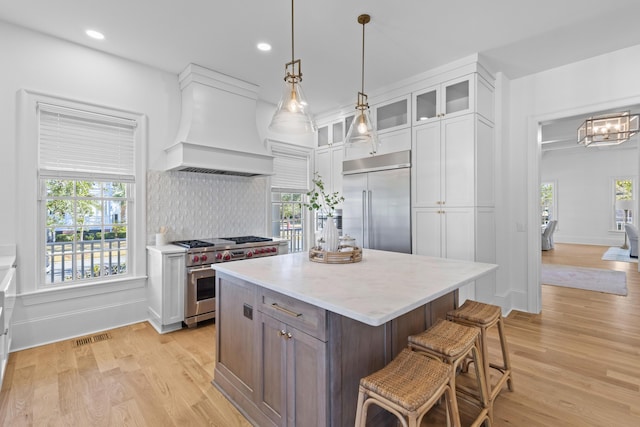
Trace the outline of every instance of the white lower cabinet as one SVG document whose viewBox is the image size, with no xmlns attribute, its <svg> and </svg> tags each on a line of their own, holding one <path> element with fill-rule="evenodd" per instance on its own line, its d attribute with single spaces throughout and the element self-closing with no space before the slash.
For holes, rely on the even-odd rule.
<svg viewBox="0 0 640 427">
<path fill-rule="evenodd" d="M 147 293 L 149 321 L 160 334 L 181 329 L 184 318 L 184 305 L 186 272 L 184 251 L 178 252 L 166 252 L 153 248 L 148 248 L 148 280 Z"/>
<path fill-rule="evenodd" d="M 474 208 L 414 208 L 413 213 L 413 221 L 415 234 L 413 254 L 472 261 L 475 260 L 475 221 Z"/>
<path fill-rule="evenodd" d="M 495 263 L 495 213 L 494 208 L 474 207 L 464 208 L 413 208 L 412 212 L 413 236 L 413 254 L 480 262 Z M 470 298 L 489 298 L 494 291 L 495 273 L 485 276 L 474 284 L 469 284 L 459 289 L 459 304 Z"/>
</svg>

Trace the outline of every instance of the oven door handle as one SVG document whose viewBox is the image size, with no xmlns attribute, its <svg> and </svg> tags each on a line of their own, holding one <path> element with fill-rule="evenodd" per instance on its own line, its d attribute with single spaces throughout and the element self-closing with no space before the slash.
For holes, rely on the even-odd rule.
<svg viewBox="0 0 640 427">
<path fill-rule="evenodd" d="M 206 272 L 210 271 L 213 272 L 215 271 L 209 266 L 206 267 L 192 267 L 187 269 L 187 273 L 189 274 L 202 272 Z"/>
</svg>

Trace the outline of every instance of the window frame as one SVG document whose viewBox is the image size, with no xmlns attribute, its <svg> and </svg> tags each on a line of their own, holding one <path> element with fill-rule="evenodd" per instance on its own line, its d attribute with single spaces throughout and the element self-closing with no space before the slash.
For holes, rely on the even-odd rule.
<svg viewBox="0 0 640 427">
<path fill-rule="evenodd" d="M 550 216 L 553 219 L 558 220 L 558 185 L 556 180 L 547 180 L 540 183 L 540 208 L 541 226 L 547 224 L 542 224 L 542 186 L 547 185 L 551 185 L 552 189 L 552 198 Z"/>
<path fill-rule="evenodd" d="M 616 176 L 611 178 L 611 190 L 612 198 L 611 207 L 612 205 L 611 214 L 612 218 L 610 222 L 613 231 L 619 233 L 626 233 L 624 227 L 618 228 L 616 203 L 618 199 L 617 189 L 617 185 L 618 181 L 630 181 L 632 186 L 631 191 L 631 200 L 637 200 L 637 188 L 636 178 L 633 176 Z M 633 210 L 631 210 L 631 220 L 630 224 L 636 224 L 636 212 Z"/>
<path fill-rule="evenodd" d="M 16 207 L 19 212 L 16 231 L 18 258 L 24 260 L 18 272 L 20 293 L 25 296 L 25 305 L 61 300 L 88 295 L 92 295 L 144 286 L 146 279 L 146 188 L 147 116 L 141 113 L 126 110 L 48 94 L 29 90 L 22 89 L 18 91 L 17 126 L 16 138 L 18 142 L 16 150 L 17 159 L 19 166 L 16 173 L 18 197 Z M 128 257 L 127 276 L 70 285 L 43 286 L 44 271 L 46 267 L 45 252 L 46 238 L 42 238 L 44 226 L 40 204 L 39 143 L 39 122 L 37 108 L 39 103 L 49 104 L 104 115 L 113 115 L 137 122 L 134 141 L 135 181 L 131 186 L 128 221 L 129 253 Z"/>
</svg>

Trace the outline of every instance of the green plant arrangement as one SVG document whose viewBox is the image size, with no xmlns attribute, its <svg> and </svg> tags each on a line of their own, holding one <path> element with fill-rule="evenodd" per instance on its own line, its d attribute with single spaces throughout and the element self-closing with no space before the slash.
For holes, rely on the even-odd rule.
<svg viewBox="0 0 640 427">
<path fill-rule="evenodd" d="M 321 213 L 328 217 L 333 217 L 335 207 L 344 201 L 344 197 L 339 194 L 339 192 L 327 193 L 325 191 L 325 185 L 320 175 L 316 171 L 312 180 L 314 187 L 308 192 L 305 194 L 309 197 L 309 201 L 303 204 L 311 211 L 316 211 Z"/>
</svg>

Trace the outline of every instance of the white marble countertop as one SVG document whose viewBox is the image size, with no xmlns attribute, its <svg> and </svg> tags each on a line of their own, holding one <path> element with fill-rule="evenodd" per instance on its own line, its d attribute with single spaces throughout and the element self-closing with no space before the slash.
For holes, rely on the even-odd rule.
<svg viewBox="0 0 640 427">
<path fill-rule="evenodd" d="M 349 264 L 325 264 L 313 262 L 308 259 L 308 252 L 304 252 L 212 265 L 215 270 L 250 282 L 372 326 L 379 326 L 405 313 L 452 291 L 498 268 L 495 264 L 479 263 L 364 249 L 362 262 Z"/>
<path fill-rule="evenodd" d="M 187 249 L 183 247 L 171 244 L 166 244 L 168 245 L 159 245 L 161 246 L 153 245 L 149 245 L 146 247 L 148 251 L 149 250 L 156 251 L 164 254 L 173 253 L 186 253 Z"/>
</svg>

